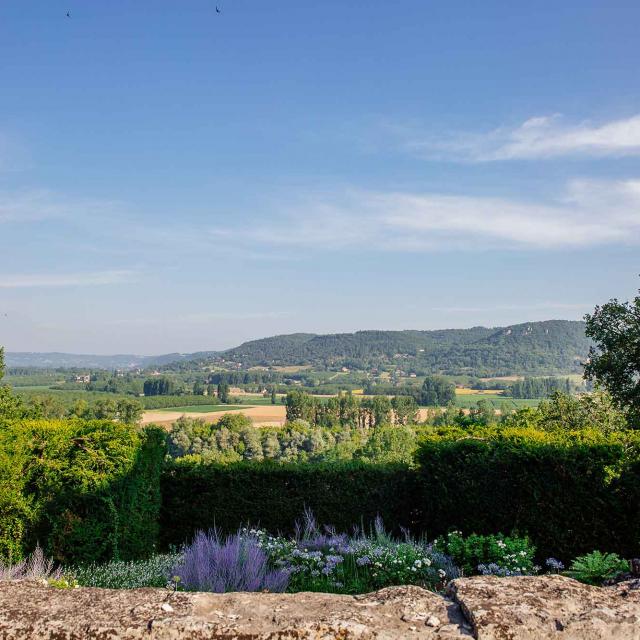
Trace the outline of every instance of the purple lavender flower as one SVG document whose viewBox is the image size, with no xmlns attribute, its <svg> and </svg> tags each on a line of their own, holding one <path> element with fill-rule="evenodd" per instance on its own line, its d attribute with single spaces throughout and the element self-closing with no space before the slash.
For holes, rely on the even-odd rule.
<svg viewBox="0 0 640 640">
<path fill-rule="evenodd" d="M 242 536 L 238 534 L 222 539 L 216 530 L 207 533 L 199 532 L 192 543 L 185 549 L 182 561 L 171 570 L 171 575 L 179 576 L 182 584 L 187 589 L 221 593 L 233 591 L 259 591 L 284 592 L 288 585 L 290 572 L 282 569 L 272 570 L 268 564 L 268 558 L 255 539 Z"/>
</svg>

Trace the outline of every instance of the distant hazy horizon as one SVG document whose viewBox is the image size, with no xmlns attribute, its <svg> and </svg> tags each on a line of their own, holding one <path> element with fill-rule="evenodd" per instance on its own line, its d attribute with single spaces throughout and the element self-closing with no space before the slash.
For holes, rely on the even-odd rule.
<svg viewBox="0 0 640 640">
<path fill-rule="evenodd" d="M 497 329 L 509 326 L 524 324 L 528 322 L 561 320 L 574 321 L 581 321 L 582 318 L 573 319 L 563 318 L 545 318 L 537 320 L 532 319 L 521 322 L 492 325 L 471 324 L 467 326 L 425 328 L 421 327 L 406 327 L 402 329 L 374 328 L 370 327 L 358 329 L 351 331 L 327 332 L 313 331 L 294 331 L 274 334 L 254 336 L 238 342 L 217 348 L 207 347 L 184 350 L 170 348 L 150 353 L 121 350 L 106 352 L 97 351 L 93 352 L 86 352 L 55 350 L 10 349 L 0 343 L 0 347 L 5 347 L 5 353 L 61 354 L 83 356 L 119 356 L 128 355 L 144 357 L 158 356 L 170 354 L 190 354 L 200 352 L 220 352 L 237 347 L 244 343 L 284 335 L 304 333 L 317 335 L 346 334 L 367 331 L 401 331 L 405 330 L 412 331 L 430 331 L 468 329 L 481 326 L 490 329 Z"/>
<path fill-rule="evenodd" d="M 329 0 L 322 3 L 223 1 L 220 14 L 211 0 L 78 2 L 73 0 L 4 0 L 0 5 L 0 88 L 0 343 L 7 351 L 156 354 L 230 348 L 250 339 L 294 332 L 335 333 L 378 327 L 389 329 L 501 326 L 559 317 L 576 320 L 610 298 L 632 298 L 640 283 L 640 83 L 634 82 L 640 52 L 638 3 L 585 0 L 508 4 L 494 0 L 478 3 L 371 0 L 368 4 Z"/>
</svg>

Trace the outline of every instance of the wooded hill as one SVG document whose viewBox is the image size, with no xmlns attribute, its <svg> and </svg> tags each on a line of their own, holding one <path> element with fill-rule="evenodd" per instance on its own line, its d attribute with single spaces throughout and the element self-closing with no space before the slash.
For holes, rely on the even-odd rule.
<svg viewBox="0 0 640 640">
<path fill-rule="evenodd" d="M 476 327 L 472 328 L 428 331 L 361 331 L 354 333 L 325 335 L 305 334 L 282 335 L 248 342 L 220 354 L 225 361 L 240 362 L 243 367 L 284 365 L 343 366 L 356 369 L 368 369 L 396 364 L 398 368 L 417 373 L 473 374 L 481 376 L 525 374 L 581 373 L 581 364 L 586 359 L 590 343 L 584 334 L 585 324 L 580 321 L 552 320 L 496 328 Z"/>
<path fill-rule="evenodd" d="M 581 373 L 581 364 L 586 359 L 590 342 L 584 335 L 585 323 L 580 321 L 550 320 L 497 328 L 475 327 L 467 329 L 384 331 L 370 330 L 351 333 L 321 335 L 306 333 L 288 334 L 250 341 L 223 352 L 206 351 L 189 354 L 95 356 L 55 353 L 6 353 L 6 362 L 9 367 L 69 368 L 76 367 L 99 369 L 160 367 L 165 370 L 189 371 L 201 368 L 204 363 L 226 367 L 229 363 L 239 363 L 242 369 L 259 366 L 309 365 L 320 368 L 344 367 L 360 370 L 397 370 L 419 374 L 439 373 L 453 375 L 497 376 L 502 375 L 544 375 Z"/>
</svg>

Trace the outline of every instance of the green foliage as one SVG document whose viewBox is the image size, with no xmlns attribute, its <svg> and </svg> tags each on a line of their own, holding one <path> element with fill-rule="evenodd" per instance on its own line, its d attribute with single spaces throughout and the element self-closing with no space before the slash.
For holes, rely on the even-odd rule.
<svg viewBox="0 0 640 640">
<path fill-rule="evenodd" d="M 14 562 L 39 543 L 57 562 L 72 559 L 80 562 L 116 557 L 129 558 L 142 556 L 152 551 L 157 537 L 157 516 L 160 505 L 159 478 L 164 451 L 164 433 L 152 428 L 139 431 L 130 426 L 110 421 L 40 421 L 6 421 L 0 430 L 0 556 Z"/>
<path fill-rule="evenodd" d="M 146 410 L 154 409 L 200 406 L 207 405 L 216 405 L 220 402 L 213 392 L 209 392 L 206 396 L 181 395 L 163 396 L 154 396 L 139 398 L 139 403 L 140 401 Z"/>
<path fill-rule="evenodd" d="M 629 567 L 628 562 L 622 559 L 616 553 L 603 553 L 599 551 L 594 551 L 577 558 L 572 562 L 570 568 L 566 571 L 566 575 L 590 585 L 602 585 L 604 581 L 613 578 L 618 574 L 628 570 Z"/>
<path fill-rule="evenodd" d="M 59 589 L 71 589 L 78 588 L 80 585 L 78 581 L 72 576 L 63 576 L 59 578 L 49 578 L 46 583 L 51 587 Z"/>
<path fill-rule="evenodd" d="M 346 460 L 365 460 L 371 462 L 400 462 L 411 465 L 417 441 L 417 434 L 412 427 L 384 425 L 365 430 L 336 427 L 331 429 L 313 426 L 303 419 L 292 420 L 281 428 L 267 427 L 255 427 L 247 417 L 241 414 L 227 414 L 214 424 L 184 416 L 175 422 L 168 439 L 170 457 L 197 456 L 207 462 L 234 462 L 242 460 L 269 460 L 289 463 Z"/>
<path fill-rule="evenodd" d="M 361 331 L 350 334 L 323 335 L 297 334 L 278 336 L 247 342 L 222 354 L 225 361 L 242 362 L 243 366 L 300 365 L 310 364 L 322 368 L 344 366 L 366 370 L 376 367 L 394 366 L 401 363 L 403 369 L 423 371 L 427 373 L 467 374 L 471 372 L 479 376 L 504 375 L 528 373 L 546 375 L 561 372 L 580 371 L 580 362 L 585 359 L 590 343 L 584 332 L 585 323 L 555 320 L 530 323 L 501 328 L 475 327 L 471 329 L 428 331 Z"/>
<path fill-rule="evenodd" d="M 414 398 L 411 396 L 398 395 L 393 397 L 391 402 L 394 416 L 394 423 L 404 425 L 416 423 L 418 419 L 418 406 Z"/>
<path fill-rule="evenodd" d="M 626 417 L 614 404 L 608 394 L 600 392 L 595 392 L 576 397 L 556 392 L 547 400 L 540 403 L 536 409 L 524 409 L 506 417 L 505 424 L 512 426 L 534 427 L 547 431 L 573 431 L 595 429 L 608 433 L 625 430 L 627 426 Z"/>
<path fill-rule="evenodd" d="M 170 378 L 163 376 L 157 377 L 146 379 L 143 386 L 143 391 L 145 396 L 165 396 L 173 394 L 175 391 L 175 382 Z"/>
<path fill-rule="evenodd" d="M 493 573 L 499 575 L 525 575 L 537 572 L 534 562 L 535 549 L 526 537 L 503 536 L 502 534 L 492 535 L 481 535 L 473 534 L 465 537 L 458 531 L 453 531 L 435 541 L 435 548 L 450 556 L 456 565 L 462 569 L 465 575 L 472 575 L 479 572 Z"/>
<path fill-rule="evenodd" d="M 640 518 L 637 508 L 640 497 L 640 437 L 629 432 L 605 434 L 596 430 L 565 432 L 494 426 L 482 429 L 465 430 L 447 429 L 425 436 L 417 455 L 421 475 L 425 525 L 435 534 L 446 533 L 441 529 L 454 527 L 463 531 L 487 534 L 497 531 L 518 531 L 529 536 L 543 556 L 556 555 L 565 559 L 602 545 L 623 553 L 630 553 L 639 544 Z"/>
<path fill-rule="evenodd" d="M 162 477 L 163 503 L 161 521 L 161 535 L 164 548 L 191 540 L 196 531 L 217 527 L 224 532 L 233 532 L 246 523 L 256 523 L 270 531 L 285 533 L 292 532 L 294 524 L 306 508 L 310 508 L 320 521 L 334 524 L 338 530 L 349 531 L 352 526 L 373 521 L 378 515 L 396 527 L 416 528 L 415 509 L 420 506 L 417 475 L 405 465 L 395 464 L 340 463 L 326 464 L 287 464 L 244 462 L 225 465 L 198 463 L 186 459 L 169 463 Z"/>
<path fill-rule="evenodd" d="M 585 377 L 598 383 L 606 388 L 619 407 L 629 412 L 631 427 L 640 428 L 640 294 L 630 302 L 619 302 L 616 298 L 601 306 L 597 306 L 592 314 L 586 314 L 586 335 L 594 340 L 595 346 L 591 347 L 585 370 Z"/>
<path fill-rule="evenodd" d="M 355 454 L 356 458 L 378 463 L 403 463 L 409 465 L 413 464 L 414 454 L 417 446 L 416 433 L 410 427 L 400 426 L 383 426 L 374 428 L 368 436 L 365 444 Z"/>
<path fill-rule="evenodd" d="M 225 404 L 229 403 L 229 392 L 230 388 L 229 383 L 223 380 L 218 383 L 217 390 L 217 397 L 219 401 Z"/>
<path fill-rule="evenodd" d="M 136 400 L 125 398 L 101 398 L 91 405 L 83 400 L 78 400 L 66 414 L 70 417 L 76 417 L 88 420 L 96 419 L 101 420 L 113 420 L 128 424 L 137 424 L 141 420 L 143 408 L 141 403 Z M 51 403 L 47 402 L 47 396 L 43 396 L 40 402 L 31 402 L 28 406 L 30 417 L 36 418 L 57 416 L 62 417 L 59 413 L 51 411 Z"/>
<path fill-rule="evenodd" d="M 93 563 L 71 567 L 68 570 L 78 584 L 85 587 L 92 587 L 118 589 L 128 589 L 148 587 L 154 587 L 159 588 L 167 586 L 171 568 L 177 564 L 181 554 L 173 553 L 166 554 L 156 554 L 147 559 L 126 561 L 114 560 L 104 563 Z"/>
<path fill-rule="evenodd" d="M 446 378 L 442 376 L 427 376 L 424 381 L 420 393 L 420 404 L 426 406 L 446 406 L 455 401 L 455 385 Z"/>
<path fill-rule="evenodd" d="M 22 417 L 26 411 L 20 398 L 14 395 L 8 386 L 0 385 L 0 419 L 14 419 Z"/>
<path fill-rule="evenodd" d="M 287 393 L 285 400 L 287 421 L 292 421 L 300 419 L 319 427 L 334 427 L 368 429 L 373 427 L 394 424 L 406 425 L 416 423 L 418 416 L 418 407 L 413 397 L 407 396 L 397 396 L 390 400 L 386 397 L 378 396 L 371 398 L 359 398 L 350 393 L 341 393 L 336 396 L 327 399 L 314 397 L 304 391 L 296 389 Z"/>
<path fill-rule="evenodd" d="M 528 399 L 548 397 L 556 392 L 563 392 L 567 394 L 571 393 L 574 387 L 569 378 L 547 377 L 526 377 L 522 380 L 519 380 L 511 384 L 506 391 L 506 395 L 515 398 L 528 398 Z"/>
<path fill-rule="evenodd" d="M 0 419 L 14 419 L 22 416 L 24 412 L 23 406 L 21 400 L 12 394 L 10 387 L 4 385 L 0 385 Z M 4 362 L 4 349 L 0 346 L 0 381 L 3 378 L 5 369 Z"/>
</svg>

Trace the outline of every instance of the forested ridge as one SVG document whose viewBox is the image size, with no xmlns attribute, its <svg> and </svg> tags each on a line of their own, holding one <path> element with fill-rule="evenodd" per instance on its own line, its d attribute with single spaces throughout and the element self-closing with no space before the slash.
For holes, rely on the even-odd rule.
<svg viewBox="0 0 640 640">
<path fill-rule="evenodd" d="M 580 373 L 591 343 L 585 335 L 585 323 L 580 321 L 550 320 L 495 328 L 477 327 L 466 329 L 383 331 L 367 330 L 350 333 L 320 335 L 309 333 L 280 335 L 246 342 L 237 347 L 221 352 L 205 351 L 189 354 L 168 354 L 157 356 L 90 356 L 63 354 L 7 353 L 7 364 L 12 367 L 45 367 L 66 366 L 104 368 L 162 367 L 168 370 L 192 371 L 204 363 L 218 364 L 237 363 L 244 369 L 256 366 L 310 365 L 319 368 L 344 367 L 369 371 L 376 368 L 383 370 L 391 368 L 423 375 L 438 373 L 454 375 L 465 374 L 480 376 L 521 375 L 544 375 Z"/>
<path fill-rule="evenodd" d="M 585 335 L 585 323 L 580 321 L 552 320 L 495 328 L 476 327 L 472 328 L 428 331 L 361 331 L 353 333 L 327 335 L 297 334 L 271 337 L 247 342 L 222 354 L 226 360 L 241 362 L 243 366 L 301 365 L 330 366 L 338 364 L 355 368 L 369 368 L 391 362 L 422 373 L 440 372 L 453 374 L 473 372 L 477 375 L 501 375 L 529 373 L 579 372 L 591 343 Z"/>
</svg>

